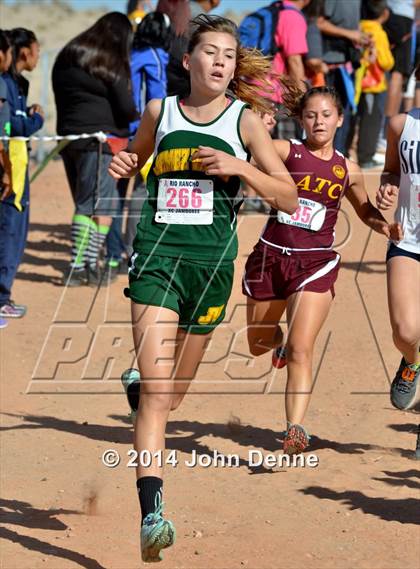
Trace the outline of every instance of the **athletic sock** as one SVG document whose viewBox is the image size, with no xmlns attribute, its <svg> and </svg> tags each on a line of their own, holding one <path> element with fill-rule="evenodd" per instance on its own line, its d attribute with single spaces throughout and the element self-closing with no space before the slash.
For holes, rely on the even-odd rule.
<svg viewBox="0 0 420 569">
<path fill-rule="evenodd" d="M 96 268 L 97 263 L 100 252 L 105 241 L 107 235 L 109 231 L 109 226 L 103 225 L 97 225 L 96 222 L 90 233 L 89 238 L 89 244 L 87 250 L 87 262 L 91 268 Z"/>
<path fill-rule="evenodd" d="M 140 393 L 140 381 L 134 381 L 128 386 L 127 393 L 127 397 L 131 408 L 136 411 L 138 410 L 139 401 Z"/>
<path fill-rule="evenodd" d="M 90 233 L 93 227 L 97 226 L 90 217 L 80 214 L 75 214 L 72 219 L 71 232 L 72 251 L 71 254 L 71 266 L 76 269 L 83 269 L 85 266 L 90 237 Z"/>
<path fill-rule="evenodd" d="M 160 478 L 152 476 L 145 476 L 147 477 L 142 477 L 137 480 L 136 484 L 140 502 L 142 520 L 142 524 L 147 515 L 154 512 L 156 507 L 155 503 L 156 497 L 159 492 L 162 497 L 162 492 L 163 480 Z"/>
</svg>

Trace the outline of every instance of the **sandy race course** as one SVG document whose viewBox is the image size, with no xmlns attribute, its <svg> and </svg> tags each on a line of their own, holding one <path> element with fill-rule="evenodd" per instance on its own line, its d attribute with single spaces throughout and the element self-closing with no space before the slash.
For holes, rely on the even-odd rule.
<svg viewBox="0 0 420 569">
<path fill-rule="evenodd" d="M 319 457 L 318 468 L 272 468 L 248 465 L 249 450 L 279 454 L 285 421 L 283 397 L 285 370 L 271 371 L 270 355 L 253 361 L 245 344 L 245 304 L 239 287 L 243 266 L 264 222 L 263 216 L 240 216 L 240 248 L 234 290 L 225 324 L 216 331 L 191 394 L 169 420 L 167 446 L 179 461 L 177 467 L 167 466 L 165 484 L 166 514 L 174 521 L 178 535 L 176 545 L 165 553 L 163 568 L 212 569 L 248 568 L 257 569 L 415 569 L 420 566 L 419 501 L 420 476 L 417 463 L 412 459 L 418 415 L 394 410 L 389 403 L 389 381 L 400 359 L 392 344 L 387 312 L 384 257 L 386 239 L 374 234 L 367 243 L 369 230 L 357 220 L 345 202 L 353 234 L 342 250 L 342 267 L 331 313 L 318 341 L 315 356 L 316 386 L 305 424 L 313 435 L 311 451 Z M 63 569 L 81 567 L 88 569 L 132 569 L 142 566 L 139 555 L 138 512 L 134 470 L 126 466 L 133 436 L 119 379 L 120 372 L 133 363 L 128 301 L 122 295 L 125 277 L 98 291 L 87 287 L 65 290 L 58 282 L 69 255 L 69 224 L 72 206 L 61 163 L 55 161 L 38 179 L 32 189 L 31 229 L 26 254 L 14 288 L 14 300 L 28 304 L 28 315 L 1 331 L 2 354 L 1 407 L 1 568 L 6 569 Z M 214 451 L 239 455 L 239 466 L 187 468 L 193 452 L 208 454 Z M 114 449 L 122 455 L 119 467 L 104 467 L 100 458 L 106 449 Z M 345 217 L 341 214 L 337 239 L 345 238 Z M 371 196 L 379 175 L 375 172 L 368 180 Z"/>
</svg>

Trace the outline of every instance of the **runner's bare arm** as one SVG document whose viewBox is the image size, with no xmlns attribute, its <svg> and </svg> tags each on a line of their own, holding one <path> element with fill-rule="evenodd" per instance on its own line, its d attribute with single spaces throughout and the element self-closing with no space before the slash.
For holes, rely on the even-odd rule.
<svg viewBox="0 0 420 569">
<path fill-rule="evenodd" d="M 128 150 L 117 153 L 113 158 L 109 168 L 109 174 L 116 179 L 135 176 L 147 161 L 154 149 L 156 124 L 161 110 L 162 100 L 154 99 L 149 102 L 146 107 L 136 134 L 134 139 L 129 145 Z"/>
<path fill-rule="evenodd" d="M 403 233 L 400 224 L 395 223 L 389 224 L 378 209 L 373 206 L 369 199 L 365 186 L 363 175 L 359 166 L 350 160 L 346 159 L 346 162 L 349 173 L 349 186 L 346 195 L 358 216 L 363 222 L 375 231 L 395 241 L 400 241 L 403 237 Z"/>
<path fill-rule="evenodd" d="M 201 160 L 204 171 L 208 174 L 222 177 L 229 176 L 238 176 L 246 185 L 250 186 L 270 205 L 276 209 L 289 213 L 294 213 L 298 205 L 297 196 L 297 190 L 292 178 L 277 154 L 272 141 L 260 117 L 250 110 L 245 110 L 240 125 L 241 136 L 245 146 L 249 149 L 258 167 L 252 165 L 231 155 L 213 148 L 201 146 L 195 156 Z"/>
<path fill-rule="evenodd" d="M 387 145 L 384 168 L 381 177 L 381 184 L 376 195 L 376 202 L 379 209 L 386 210 L 395 205 L 398 194 L 398 189 L 400 181 L 400 163 L 398 145 L 400 137 L 404 127 L 406 114 L 399 114 L 392 118 L 389 123 L 387 139 Z"/>
<path fill-rule="evenodd" d="M 290 151 L 290 142 L 286 140 L 281 140 L 275 139 L 277 140 L 273 140 L 274 145 L 277 153 L 281 160 L 284 162 L 286 161 Z M 257 164 L 253 157 L 250 161 L 250 162 L 253 166 L 257 166 Z"/>
<path fill-rule="evenodd" d="M 290 151 L 290 143 L 288 140 L 284 140 L 276 139 L 278 140 L 273 140 L 274 145 L 277 153 L 281 160 L 284 162 L 286 161 L 289 155 Z"/>
<path fill-rule="evenodd" d="M 249 110 L 245 110 L 240 126 L 241 135 L 245 145 L 250 151 L 258 169 L 251 166 L 243 179 L 248 184 L 270 205 L 276 209 L 289 213 L 294 213 L 298 205 L 296 187 L 280 156 L 278 151 L 266 130 L 262 121 L 257 115 Z"/>
<path fill-rule="evenodd" d="M 298 206 L 297 197 L 297 190 L 293 180 L 286 168 L 283 161 L 287 157 L 289 144 L 287 141 L 277 141 L 284 145 L 275 146 L 262 121 L 257 115 L 249 110 L 245 110 L 240 125 L 241 135 L 245 145 L 250 151 L 258 169 L 248 164 L 249 168 L 243 180 L 249 185 L 270 205 L 276 209 L 293 214 Z"/>
</svg>

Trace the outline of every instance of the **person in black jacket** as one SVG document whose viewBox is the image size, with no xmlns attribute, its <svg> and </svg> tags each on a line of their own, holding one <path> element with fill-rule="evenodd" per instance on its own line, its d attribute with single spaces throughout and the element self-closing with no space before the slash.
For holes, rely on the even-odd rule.
<svg viewBox="0 0 420 569">
<path fill-rule="evenodd" d="M 127 17 L 120 12 L 112 12 L 103 16 L 91 27 L 69 42 L 58 55 L 53 68 L 52 79 L 57 111 L 57 133 L 61 135 L 91 133 L 102 131 L 114 137 L 127 138 L 129 122 L 136 118 L 137 113 L 131 92 L 129 58 L 132 36 L 132 27 Z M 116 214 L 118 197 L 115 181 L 106 173 L 112 158 L 111 146 L 107 143 L 100 148 L 100 143 L 94 138 L 72 141 L 61 152 L 76 211 L 72 221 L 72 255 L 69 269 L 65 277 L 65 285 L 99 284 L 98 257 L 112 221 L 112 216 Z"/>
</svg>

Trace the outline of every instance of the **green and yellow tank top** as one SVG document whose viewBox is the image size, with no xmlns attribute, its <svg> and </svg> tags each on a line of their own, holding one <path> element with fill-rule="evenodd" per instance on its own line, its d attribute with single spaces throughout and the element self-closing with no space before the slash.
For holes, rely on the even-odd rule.
<svg viewBox="0 0 420 569">
<path fill-rule="evenodd" d="M 242 199 L 239 177 L 230 177 L 227 181 L 215 176 L 208 176 L 202 171 L 201 162 L 192 158 L 199 146 L 208 146 L 247 161 L 249 155 L 241 139 L 239 126 L 242 113 L 247 105 L 240 100 L 232 100 L 223 112 L 213 121 L 203 124 L 194 122 L 184 115 L 178 96 L 164 98 L 157 128 L 153 162 L 147 180 L 148 199 L 144 205 L 133 246 L 135 253 L 150 253 L 163 256 L 175 257 L 215 263 L 234 260 L 237 254 L 236 218 Z"/>
</svg>

